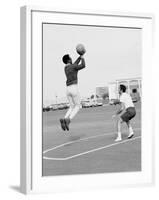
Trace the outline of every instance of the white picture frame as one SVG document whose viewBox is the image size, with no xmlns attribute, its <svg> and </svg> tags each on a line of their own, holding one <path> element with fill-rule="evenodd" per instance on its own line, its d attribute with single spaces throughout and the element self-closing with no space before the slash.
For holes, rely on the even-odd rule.
<svg viewBox="0 0 159 200">
<path fill-rule="evenodd" d="M 152 104 L 150 104 L 152 91 L 152 79 L 151 75 L 152 65 L 153 22 L 155 17 L 151 14 L 135 13 L 124 12 L 126 13 L 104 11 L 76 10 L 72 10 L 56 9 L 32 6 L 25 6 L 21 8 L 21 158 L 21 184 L 21 192 L 26 194 L 31 193 L 58 192 L 65 191 L 72 191 L 88 189 L 113 187 L 126 186 L 153 185 L 154 181 L 154 141 Z M 142 96 L 143 100 L 142 105 L 142 172 L 120 173 L 112 173 L 74 176 L 62 176 L 42 177 L 42 164 L 41 160 L 42 154 L 42 140 L 41 133 L 42 129 L 41 120 L 41 106 L 42 74 L 41 67 L 42 60 L 41 56 L 42 48 L 41 38 L 42 32 L 41 26 L 43 22 L 48 23 L 84 24 L 108 26 L 131 27 L 142 28 L 142 72 L 143 76 L 142 83 L 143 87 L 142 92 Z"/>
</svg>

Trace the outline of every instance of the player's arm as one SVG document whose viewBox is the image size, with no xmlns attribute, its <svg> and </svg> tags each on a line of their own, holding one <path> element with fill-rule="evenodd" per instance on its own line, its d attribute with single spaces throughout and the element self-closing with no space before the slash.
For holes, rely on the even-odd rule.
<svg viewBox="0 0 159 200">
<path fill-rule="evenodd" d="M 124 103 L 121 102 L 120 104 L 120 108 L 117 110 L 116 115 L 118 115 L 122 113 L 125 109 Z"/>
<path fill-rule="evenodd" d="M 117 116 L 120 115 L 124 112 L 125 108 L 124 103 L 120 102 L 120 106 L 116 113 L 111 117 L 113 118 Z"/>
<path fill-rule="evenodd" d="M 74 67 L 78 70 L 80 70 L 86 67 L 85 64 L 85 60 L 82 55 L 81 57 L 80 55 L 81 63 L 82 64 L 78 64 Z"/>
<path fill-rule="evenodd" d="M 75 65 L 73 64 L 78 65 L 79 64 L 81 60 L 81 56 L 80 55 L 74 63 L 72 64 Z"/>
</svg>

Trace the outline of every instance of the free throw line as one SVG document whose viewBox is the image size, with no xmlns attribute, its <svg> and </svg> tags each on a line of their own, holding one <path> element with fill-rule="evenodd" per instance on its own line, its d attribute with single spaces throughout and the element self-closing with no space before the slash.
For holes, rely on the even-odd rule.
<svg viewBox="0 0 159 200">
<path fill-rule="evenodd" d="M 78 157 L 84 155 L 94 152 L 104 149 L 110 148 L 110 147 L 119 145 L 120 144 L 121 144 L 133 141 L 137 139 L 139 139 L 142 137 L 140 136 L 136 137 L 133 137 L 135 138 L 125 140 L 120 142 L 109 144 L 111 145 L 108 145 L 94 149 L 81 153 L 71 156 L 63 158 L 53 158 L 44 156 L 43 159 L 55 161 L 64 161 Z"/>
<path fill-rule="evenodd" d="M 79 142 L 79 141 L 83 141 L 95 138 L 107 136 L 105 135 L 112 135 L 116 133 L 117 132 L 111 132 L 109 133 L 108 133 L 97 135 L 84 138 L 74 141 L 67 142 L 60 145 L 58 145 L 54 147 L 47 149 L 44 151 L 43 150 L 43 154 L 45 154 L 50 151 L 57 149 L 66 145 L 67 145 Z M 135 131 L 137 131 L 141 129 L 142 128 L 134 128 Z"/>
</svg>

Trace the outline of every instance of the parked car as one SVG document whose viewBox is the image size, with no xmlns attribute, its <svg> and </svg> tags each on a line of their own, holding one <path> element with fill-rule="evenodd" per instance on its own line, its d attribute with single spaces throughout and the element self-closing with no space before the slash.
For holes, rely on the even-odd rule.
<svg viewBox="0 0 159 200">
<path fill-rule="evenodd" d="M 111 99 L 109 102 L 110 105 L 115 105 L 120 103 L 119 99 Z"/>
<path fill-rule="evenodd" d="M 61 110 L 66 109 L 70 106 L 69 105 L 68 103 L 61 103 L 57 105 L 58 109 Z"/>
<path fill-rule="evenodd" d="M 89 108 L 91 106 L 89 101 L 82 101 L 81 104 L 82 104 L 82 108 Z"/>
<path fill-rule="evenodd" d="M 48 107 L 43 107 L 43 112 L 47 112 L 51 110 L 50 107 L 51 106 L 46 106 Z"/>
<path fill-rule="evenodd" d="M 103 99 L 102 98 L 98 98 L 96 101 L 96 106 L 103 106 Z"/>
</svg>

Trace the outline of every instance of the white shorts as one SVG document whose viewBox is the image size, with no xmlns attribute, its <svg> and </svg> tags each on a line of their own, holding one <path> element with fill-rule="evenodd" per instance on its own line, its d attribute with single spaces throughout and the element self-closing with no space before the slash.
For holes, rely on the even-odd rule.
<svg viewBox="0 0 159 200">
<path fill-rule="evenodd" d="M 72 84 L 74 85 L 67 86 L 66 93 L 67 98 L 71 107 L 78 106 L 76 105 L 80 106 L 80 97 L 78 89 L 78 85 L 76 84 Z"/>
</svg>

